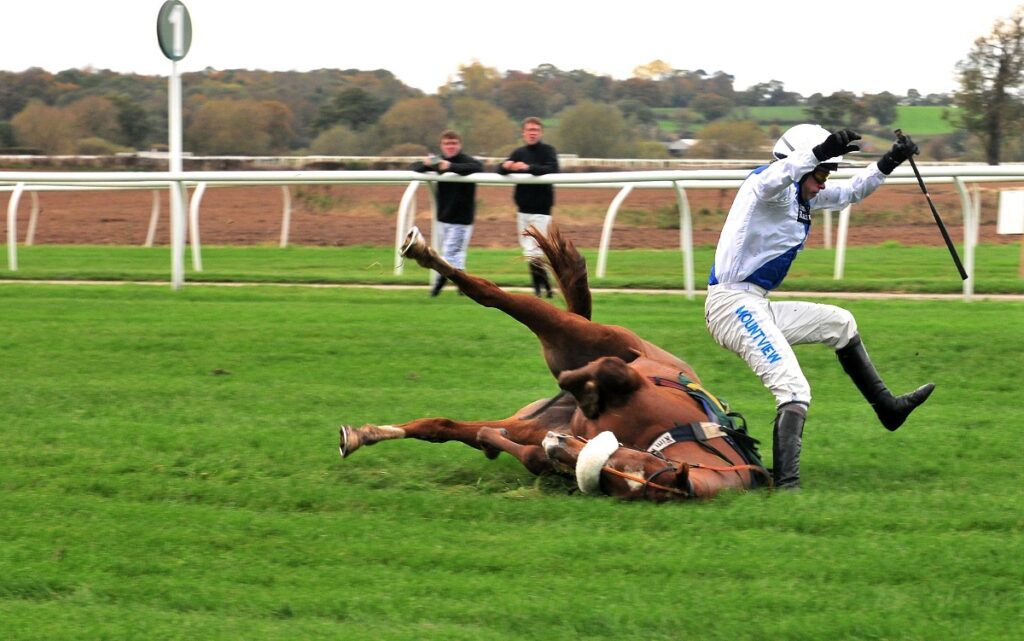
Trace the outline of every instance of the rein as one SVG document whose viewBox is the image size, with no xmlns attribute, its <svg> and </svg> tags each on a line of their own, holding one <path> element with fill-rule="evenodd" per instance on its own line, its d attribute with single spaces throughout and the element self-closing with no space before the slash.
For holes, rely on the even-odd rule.
<svg viewBox="0 0 1024 641">
<path fill-rule="evenodd" d="M 610 474 L 642 485 L 645 490 L 651 488 L 686 497 L 690 496 L 690 493 L 679 488 L 667 486 L 653 482 L 652 479 L 663 473 L 671 471 L 675 471 L 679 468 L 669 465 L 656 472 L 647 478 L 620 471 L 609 466 L 603 466 L 602 471 Z"/>
<path fill-rule="evenodd" d="M 654 454 L 668 463 L 665 467 L 652 474 L 647 478 L 618 470 L 608 465 L 602 466 L 601 470 L 619 478 L 637 483 L 643 486 L 645 491 L 649 488 L 663 491 L 680 496 L 689 497 L 691 492 L 674 487 L 667 486 L 654 482 L 653 479 L 666 472 L 676 472 L 683 464 L 688 465 L 692 469 L 704 469 L 723 473 L 747 471 L 760 474 L 772 485 L 772 477 L 765 468 L 757 465 L 745 464 L 722 466 L 717 466 L 698 463 L 685 463 L 668 458 L 660 453 Z M 650 453 L 644 450 L 619 443 L 619 447 L 642 453 Z M 589 440 L 578 435 L 573 437 L 586 444 Z"/>
</svg>

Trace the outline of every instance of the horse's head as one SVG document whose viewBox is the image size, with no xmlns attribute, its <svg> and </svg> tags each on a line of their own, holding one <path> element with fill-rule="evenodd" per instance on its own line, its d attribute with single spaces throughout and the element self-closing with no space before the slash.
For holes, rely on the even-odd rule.
<svg viewBox="0 0 1024 641">
<path fill-rule="evenodd" d="M 689 497 L 691 492 L 688 476 L 689 467 L 686 463 L 674 464 L 645 452 L 620 446 L 613 432 L 603 432 L 587 442 L 579 437 L 551 431 L 543 440 L 543 446 L 549 459 L 575 475 L 578 487 L 586 494 L 604 493 L 622 499 L 649 499 L 661 501 Z"/>
<path fill-rule="evenodd" d="M 580 409 L 587 418 L 596 419 L 608 409 L 618 407 L 628 403 L 632 394 L 644 384 L 643 378 L 623 360 L 617 357 L 601 357 L 580 368 L 563 372 L 558 378 L 559 386 L 572 394 L 576 399 Z"/>
<path fill-rule="evenodd" d="M 664 432 L 675 425 L 707 420 L 707 416 L 699 402 L 683 390 L 655 385 L 653 381 L 663 378 L 676 379 L 678 371 L 645 358 L 638 358 L 628 363 L 614 356 L 599 358 L 580 368 L 563 372 L 559 377 L 559 385 L 573 395 L 584 420 L 575 424 L 574 431 L 581 436 L 590 437 L 607 430 L 614 432 L 622 442 L 645 448 Z"/>
</svg>

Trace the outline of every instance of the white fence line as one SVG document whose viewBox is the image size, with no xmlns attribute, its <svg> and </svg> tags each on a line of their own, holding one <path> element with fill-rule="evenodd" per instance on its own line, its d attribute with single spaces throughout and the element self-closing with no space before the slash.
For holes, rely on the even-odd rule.
<svg viewBox="0 0 1024 641">
<path fill-rule="evenodd" d="M 468 176 L 427 174 L 408 171 L 231 171 L 209 172 L 0 172 L 0 191 L 12 191 L 8 207 L 8 267 L 17 271 L 17 212 L 20 195 L 27 190 L 35 196 L 36 191 L 79 189 L 169 189 L 171 197 L 171 285 L 176 290 L 184 285 L 185 228 L 189 226 L 194 270 L 202 271 L 199 225 L 200 202 L 207 186 L 280 185 L 284 194 L 281 246 L 286 246 L 292 206 L 287 186 L 298 184 L 407 184 L 395 220 L 395 274 L 401 274 L 400 245 L 415 216 L 415 190 L 420 182 L 468 182 L 487 185 L 547 184 L 573 188 L 619 188 L 605 216 L 598 258 L 597 278 L 604 278 L 615 218 L 621 205 L 634 188 L 672 188 L 676 191 L 680 220 L 680 250 L 683 256 L 684 290 L 688 298 L 695 296 L 691 216 L 686 189 L 737 188 L 748 174 L 749 169 L 696 169 L 686 170 L 603 172 L 535 176 L 480 173 Z M 967 191 L 967 183 L 1024 181 L 1024 165 L 918 165 L 928 185 L 953 183 L 960 194 L 964 230 L 965 268 L 970 277 L 962 284 L 965 301 L 973 295 L 974 252 L 980 216 L 980 199 L 976 193 L 973 202 Z M 840 213 L 834 278 L 841 279 L 850 209 Z M 886 185 L 918 183 L 909 167 L 900 167 L 887 179 Z M 160 205 L 155 195 L 146 246 L 150 246 Z M 845 167 L 834 173 L 833 180 L 850 178 L 858 169 Z M 194 187 L 186 221 L 185 210 L 189 187 Z M 32 232 L 39 205 L 36 201 L 30 226 Z"/>
</svg>

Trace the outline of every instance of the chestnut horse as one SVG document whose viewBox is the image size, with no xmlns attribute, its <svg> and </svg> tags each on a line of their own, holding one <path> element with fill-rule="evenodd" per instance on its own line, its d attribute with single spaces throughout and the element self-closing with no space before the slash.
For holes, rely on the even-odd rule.
<svg viewBox="0 0 1024 641">
<path fill-rule="evenodd" d="M 620 497 L 658 500 L 708 498 L 725 489 L 742 489 L 770 484 L 770 476 L 757 459 L 756 442 L 748 437 L 744 425 L 734 424 L 721 403 L 701 387 L 699 378 L 687 363 L 625 328 L 591 322 L 591 297 L 584 258 L 552 223 L 546 236 L 531 227 L 525 233 L 537 240 L 566 300 L 566 311 L 532 295 L 505 292 L 494 283 L 450 266 L 428 245 L 415 227 L 410 231 L 402 250 L 403 255 L 451 280 L 463 294 L 482 306 L 497 308 L 529 328 L 539 339 L 545 361 L 563 392 L 553 398 L 537 400 L 504 420 L 458 421 L 446 418 L 423 418 L 396 425 L 340 426 L 340 453 L 344 459 L 360 447 L 391 439 L 411 438 L 435 442 L 458 441 L 482 450 L 491 459 L 506 451 L 535 474 L 553 472 L 574 475 L 581 490 Z"/>
</svg>

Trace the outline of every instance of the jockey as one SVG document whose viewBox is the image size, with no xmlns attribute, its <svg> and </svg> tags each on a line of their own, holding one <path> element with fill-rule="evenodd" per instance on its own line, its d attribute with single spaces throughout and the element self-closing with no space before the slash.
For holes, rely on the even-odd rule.
<svg viewBox="0 0 1024 641">
<path fill-rule="evenodd" d="M 799 461 L 803 428 L 811 398 L 810 388 L 791 345 L 817 342 L 834 348 L 842 367 L 874 409 L 883 426 L 892 431 L 901 427 L 913 409 L 925 401 L 935 386 L 930 383 L 896 398 L 882 381 L 867 354 L 851 312 L 837 306 L 797 301 L 770 301 L 769 292 L 780 285 L 808 236 L 813 209 L 840 209 L 864 199 L 882 185 L 893 169 L 919 150 L 909 137 L 896 143 L 880 160 L 865 167 L 847 183 L 826 185 L 829 174 L 837 169 L 845 153 L 859 151 L 859 135 L 847 128 L 831 133 L 816 124 L 800 124 L 786 131 L 775 144 L 771 163 L 755 169 L 741 185 L 722 230 L 709 279 L 705 310 L 707 328 L 716 342 L 740 356 L 775 396 L 777 411 L 773 432 L 773 474 L 776 487 L 799 488 Z"/>
</svg>

